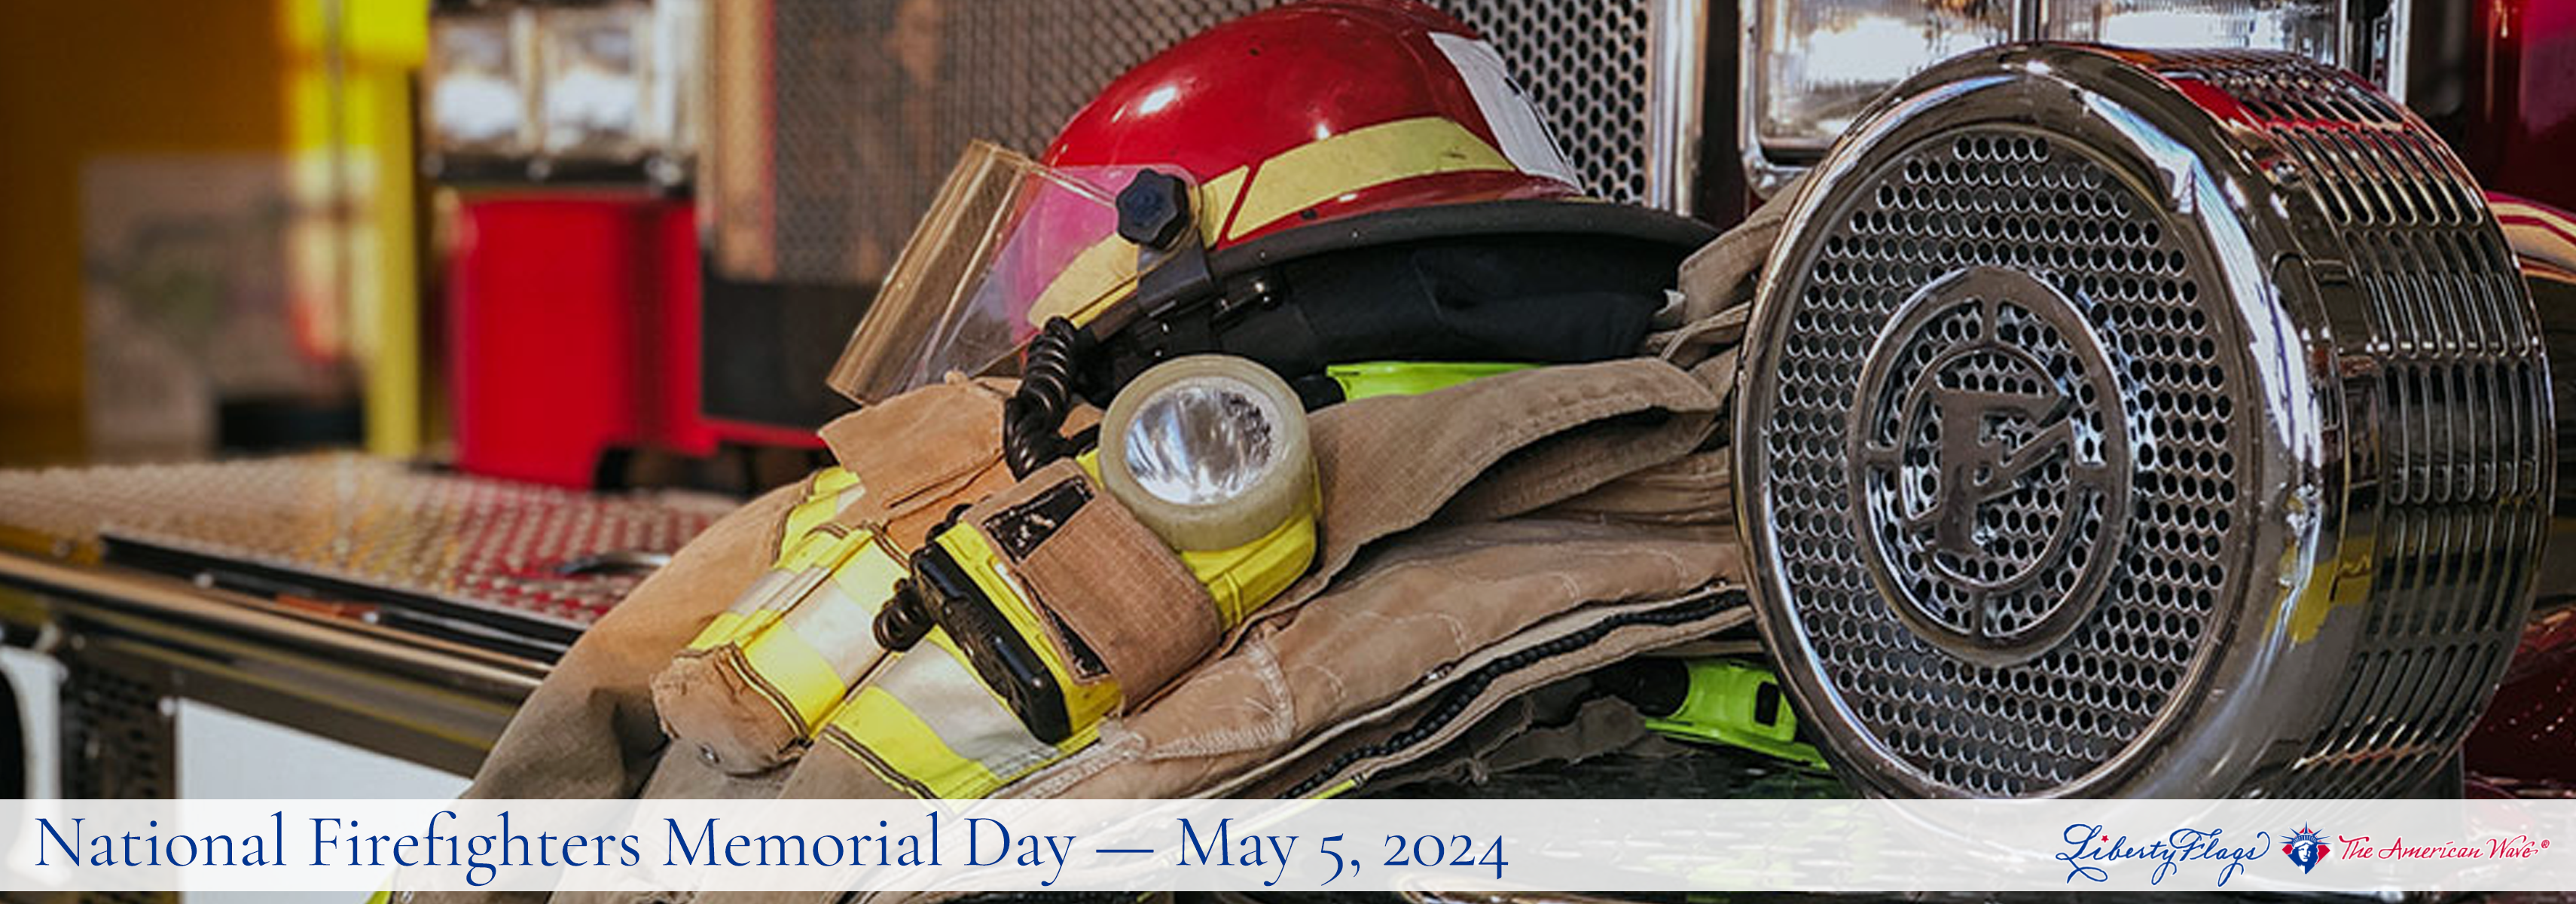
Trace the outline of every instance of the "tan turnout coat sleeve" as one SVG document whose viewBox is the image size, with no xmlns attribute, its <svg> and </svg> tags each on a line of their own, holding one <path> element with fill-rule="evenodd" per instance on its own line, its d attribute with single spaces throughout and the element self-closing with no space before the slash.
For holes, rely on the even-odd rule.
<svg viewBox="0 0 2576 904">
<path fill-rule="evenodd" d="M 1101 742 L 1001 789 L 1000 795 L 1156 797 L 1309 793 L 1317 780 L 1347 785 L 1408 764 L 1527 690 L 1632 654 L 1689 641 L 1744 622 L 1722 435 L 1743 311 L 1781 218 L 1775 203 L 1683 266 L 1684 302 L 1639 358 L 1495 376 L 1422 397 L 1361 400 L 1318 412 L 1313 426 L 1325 500 L 1319 561 L 1307 577 L 1225 637 L 1216 654 L 1180 676 L 1160 697 L 1102 727 Z M 766 774 L 730 775 L 666 751 L 648 684 L 692 637 L 771 565 L 796 486 L 767 494 L 712 527 L 578 642 L 505 733 L 468 794 L 475 797 L 865 797 L 898 793 L 823 745 Z M 1527 659 L 1545 652 L 1535 666 L 1491 675 L 1464 700 L 1442 698 L 1460 676 Z M 650 901 L 656 896 L 565 894 L 556 901 Z M 711 902 L 751 896 L 700 893 L 675 899 Z M 1433 712 L 1456 715 L 1452 725 L 1417 722 Z M 441 898 L 447 900 L 546 899 L 529 895 Z M 1399 733 L 1413 741 L 1401 750 L 1383 743 Z M 831 894 L 765 899 L 834 901 Z"/>
</svg>

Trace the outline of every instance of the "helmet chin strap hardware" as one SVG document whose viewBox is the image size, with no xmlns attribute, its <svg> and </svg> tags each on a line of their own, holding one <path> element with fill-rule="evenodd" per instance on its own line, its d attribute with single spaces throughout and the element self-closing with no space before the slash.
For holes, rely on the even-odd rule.
<svg viewBox="0 0 2576 904">
<path fill-rule="evenodd" d="M 1276 308 L 1281 302 L 1283 294 L 1275 278 L 1266 273 L 1230 285 L 1216 300 L 1212 321 L 1222 323 L 1250 310 Z"/>
<path fill-rule="evenodd" d="M 1178 177 L 1150 168 L 1139 170 L 1117 197 L 1118 235 L 1140 246 L 1140 276 L 1130 308 L 1146 319 L 1157 318 L 1182 305 L 1208 297 L 1217 286 L 1207 262 L 1205 244 L 1193 216 L 1189 184 Z"/>
</svg>

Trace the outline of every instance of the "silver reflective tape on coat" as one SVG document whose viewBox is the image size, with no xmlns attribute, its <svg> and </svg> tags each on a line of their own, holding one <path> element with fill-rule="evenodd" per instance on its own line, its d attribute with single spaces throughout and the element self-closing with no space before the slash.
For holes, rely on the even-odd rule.
<svg viewBox="0 0 2576 904">
<path fill-rule="evenodd" d="M 781 624 L 794 632 L 829 661 L 835 673 L 844 684 L 856 684 L 885 653 L 875 638 L 873 622 L 885 599 L 863 601 L 853 595 L 837 581 L 826 581 L 807 598 L 783 617 Z"/>
<path fill-rule="evenodd" d="M 952 752 L 979 763 L 1004 782 L 1055 757 L 1060 751 L 1034 737 L 1001 700 L 985 687 L 977 674 L 945 647 L 924 643 L 880 671 L 874 684 L 893 696 L 927 725 Z"/>
</svg>

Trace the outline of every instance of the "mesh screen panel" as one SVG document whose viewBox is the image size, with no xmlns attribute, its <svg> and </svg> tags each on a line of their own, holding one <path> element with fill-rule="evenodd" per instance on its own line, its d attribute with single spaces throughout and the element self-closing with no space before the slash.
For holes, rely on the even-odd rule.
<svg viewBox="0 0 2576 904">
<path fill-rule="evenodd" d="M 1209 25 L 1275 4 L 1270 0 L 774 0 L 714 8 L 715 129 L 708 139 L 715 264 L 733 279 L 810 284 L 871 284 L 882 276 L 965 142 L 982 137 L 1033 154 L 1102 86 L 1129 67 Z M 1436 3 L 1494 42 L 1592 191 L 1608 199 L 1644 199 L 1651 162 L 1647 148 L 1652 0 L 1442 0 Z"/>
</svg>

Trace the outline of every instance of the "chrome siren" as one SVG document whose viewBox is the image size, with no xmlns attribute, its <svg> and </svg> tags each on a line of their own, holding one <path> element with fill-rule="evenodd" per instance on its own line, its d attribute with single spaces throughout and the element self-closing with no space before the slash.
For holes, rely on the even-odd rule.
<svg viewBox="0 0 2576 904">
<path fill-rule="evenodd" d="M 2554 418 L 2540 326 L 2494 217 L 2459 161 L 2422 122 L 2354 76 L 2287 54 L 2017 45 L 1954 58 L 1901 85 L 1840 140 L 1804 187 L 1764 273 L 1743 358 L 1735 453 L 1759 619 L 1794 697 L 1846 777 L 1871 793 L 1904 796 L 2384 796 L 2418 785 L 2449 757 L 2492 691 L 2529 610 L 2552 497 Z"/>
</svg>

